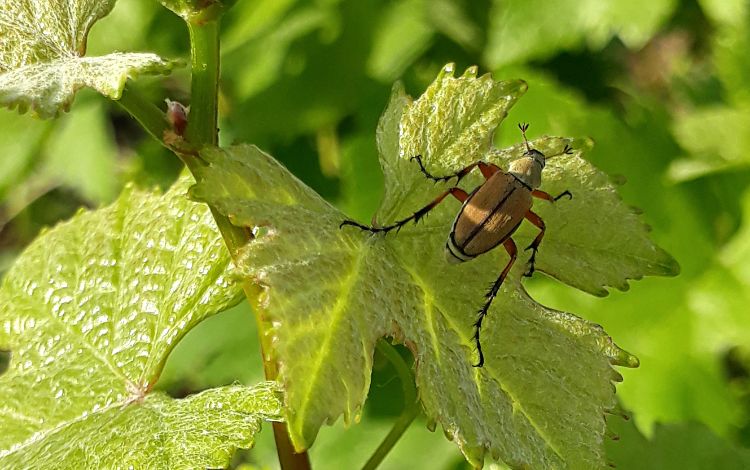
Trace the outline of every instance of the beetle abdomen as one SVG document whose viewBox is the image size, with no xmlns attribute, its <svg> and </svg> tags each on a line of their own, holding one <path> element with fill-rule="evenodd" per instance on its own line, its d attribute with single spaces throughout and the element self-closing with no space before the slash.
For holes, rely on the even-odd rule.
<svg viewBox="0 0 750 470">
<path fill-rule="evenodd" d="M 497 172 L 472 194 L 465 202 L 455 220 L 446 248 L 448 260 L 452 262 L 466 261 L 490 250 L 509 238 L 517 228 L 532 205 L 531 190 L 510 174 Z"/>
</svg>

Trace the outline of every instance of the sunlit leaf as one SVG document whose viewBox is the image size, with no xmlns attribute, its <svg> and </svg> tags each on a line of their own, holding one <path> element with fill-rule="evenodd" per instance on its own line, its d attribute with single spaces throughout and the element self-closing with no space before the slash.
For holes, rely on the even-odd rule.
<svg viewBox="0 0 750 470">
<path fill-rule="evenodd" d="M 240 253 L 240 269 L 263 289 L 257 302 L 271 326 L 285 394 L 290 434 L 297 448 L 309 447 L 320 426 L 343 413 L 345 421 L 357 420 L 368 389 L 374 344 L 381 336 L 392 336 L 406 344 L 415 355 L 420 399 L 429 419 L 440 422 L 471 462 L 479 464 L 487 453 L 516 467 L 547 468 L 595 468 L 602 464 L 603 415 L 614 403 L 612 364 L 635 366 L 637 360 L 614 345 L 600 327 L 567 313 L 551 310 L 531 300 L 520 283 L 527 255 L 523 255 L 502 288 L 483 331 L 487 362 L 483 368 L 473 368 L 472 324 L 486 288 L 508 259 L 499 251 L 462 265 L 447 265 L 442 251 L 458 204 L 447 201 L 418 226 L 408 225 L 399 233 L 386 236 L 338 226 L 345 217 L 268 156 L 251 145 L 222 149 L 208 149 L 201 154 L 209 164 L 201 170 L 192 195 L 213 205 L 238 225 L 253 228 L 259 236 Z M 491 134 L 526 87 L 522 81 L 494 82 L 489 76 L 477 77 L 475 67 L 455 79 L 449 66 L 415 103 L 397 86 L 377 132 L 385 183 L 385 197 L 376 218 L 381 225 L 405 217 L 434 198 L 441 189 L 423 177 L 409 157 L 420 153 L 431 171 L 444 175 L 482 157 L 503 166 L 522 153 L 521 147 L 504 151 L 490 151 Z M 540 204 L 539 212 L 551 220 L 539 257 L 539 269 L 589 291 L 599 292 L 606 286 L 625 287 L 625 278 L 651 274 L 675 274 L 677 267 L 673 260 L 645 237 L 645 228 L 617 202 L 612 185 L 580 157 L 585 142 L 546 137 L 531 144 L 549 155 L 559 154 L 566 142 L 578 149 L 573 155 L 550 159 L 543 188 L 571 187 L 586 193 L 553 206 Z M 590 234 L 583 238 L 566 230 L 566 224 Z M 533 231 L 519 233 L 519 245 L 524 247 Z M 574 246 L 581 262 L 564 258 Z M 601 225 L 616 222 L 620 230 L 605 230 Z M 481 181 L 476 176 L 461 184 L 468 187 Z M 550 215 L 560 209 L 568 220 Z M 595 263 L 603 267 L 588 273 Z M 619 218 L 611 222 L 612 210 Z"/>
<path fill-rule="evenodd" d="M 98 57 L 85 57 L 87 32 L 95 22 L 109 13 L 114 5 L 115 0 L 75 0 L 71 1 L 47 0 L 7 0 L 0 4 L 0 105 L 18 109 L 23 112 L 30 108 L 41 117 L 55 117 L 60 111 L 69 109 L 77 90 L 90 86 L 111 99 L 119 99 L 127 79 L 143 74 L 168 73 L 176 64 L 149 53 L 115 53 Z"/>
<path fill-rule="evenodd" d="M 141 192 L 129 187 L 113 205 L 91 212 L 83 212 L 43 234 L 26 249 L 6 276 L 0 291 L 0 350 L 11 351 L 10 367 L 0 378 L 0 468 L 112 468 L 120 466 L 168 468 L 224 467 L 235 448 L 250 446 L 261 419 L 279 419 L 279 403 L 275 384 L 251 388 L 235 386 L 212 390 L 178 402 L 160 393 L 150 393 L 172 348 L 195 324 L 240 300 L 240 288 L 228 280 L 229 256 L 206 207 L 189 201 L 183 194 L 191 180 L 183 177 L 166 195 Z"/>
<path fill-rule="evenodd" d="M 162 393 L 151 393 L 138 402 L 116 402 L 92 411 L 87 415 L 60 424 L 59 428 L 36 434 L 33 442 L 21 444 L 0 455 L 0 462 L 7 468 L 42 469 L 119 468 L 164 468 L 177 469 L 200 468 L 225 468 L 238 447 L 247 448 L 251 446 L 263 420 L 280 420 L 281 402 L 277 384 L 268 382 L 255 387 L 231 386 L 216 388 L 177 401 Z"/>
</svg>

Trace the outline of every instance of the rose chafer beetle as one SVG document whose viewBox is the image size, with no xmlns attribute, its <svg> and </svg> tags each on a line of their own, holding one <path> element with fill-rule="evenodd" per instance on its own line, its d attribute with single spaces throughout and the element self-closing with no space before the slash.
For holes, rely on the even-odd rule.
<svg viewBox="0 0 750 470">
<path fill-rule="evenodd" d="M 555 197 L 537 188 L 541 185 L 541 174 L 546 162 L 546 156 L 538 150 L 532 149 L 526 137 L 527 124 L 519 124 L 526 148 L 522 157 L 511 162 L 507 172 L 495 164 L 479 161 L 472 164 L 451 175 L 438 177 L 432 175 L 425 169 L 420 155 L 412 157 L 418 164 L 422 173 L 428 178 L 437 182 L 446 182 L 455 177 L 458 183 L 477 166 L 486 181 L 469 194 L 459 187 L 452 187 L 442 193 L 430 203 L 410 216 L 387 226 L 377 227 L 363 225 L 351 220 L 344 220 L 339 227 L 350 225 L 374 233 L 397 231 L 410 221 L 418 222 L 450 194 L 463 204 L 454 221 L 445 248 L 445 255 L 448 262 L 453 264 L 468 261 L 502 244 L 511 258 L 485 296 L 485 302 L 479 310 L 474 326 L 474 339 L 478 354 L 478 362 L 473 366 L 482 368 L 484 361 L 480 338 L 482 324 L 495 297 L 517 258 L 517 246 L 511 237 L 525 218 L 541 230 L 526 249 L 532 251 L 524 277 L 533 275 L 536 255 L 546 229 L 544 221 L 531 209 L 534 197 L 554 202 L 565 196 L 572 198 L 572 194 L 567 190 Z M 571 154 L 572 150 L 567 144 L 562 153 Z"/>
</svg>

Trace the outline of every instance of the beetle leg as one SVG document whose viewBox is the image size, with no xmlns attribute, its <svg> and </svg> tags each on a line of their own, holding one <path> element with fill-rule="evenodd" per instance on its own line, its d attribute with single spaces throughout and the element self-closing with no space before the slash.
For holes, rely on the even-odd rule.
<svg viewBox="0 0 750 470">
<path fill-rule="evenodd" d="M 352 220 L 345 220 L 340 224 L 339 229 L 346 225 L 354 226 L 366 231 L 374 233 L 382 232 L 387 233 L 394 229 L 398 231 L 407 223 L 413 220 L 416 224 L 434 208 L 443 201 L 446 196 L 450 194 L 463 203 L 469 196 L 467 192 L 462 189 L 457 187 L 453 187 L 444 192 L 426 206 L 420 209 L 410 216 L 391 225 L 380 227 L 367 226 Z"/>
<path fill-rule="evenodd" d="M 542 230 L 540 232 L 532 242 L 524 251 L 532 250 L 532 254 L 528 262 L 529 268 L 524 274 L 525 277 L 531 277 L 535 270 L 535 258 L 540 244 L 544 236 L 546 228 L 545 224 L 539 215 L 529 210 L 528 210 L 524 217 L 536 226 Z"/>
<path fill-rule="evenodd" d="M 503 245 L 510 256 L 510 260 L 485 296 L 486 300 L 483 306 L 478 312 L 478 317 L 474 324 L 475 330 L 473 338 L 475 342 L 479 357 L 479 361 L 473 367 L 482 367 L 484 363 L 484 357 L 481 346 L 480 339 L 480 332 L 484 318 L 488 313 L 490 307 L 501 286 L 511 269 L 517 257 L 517 248 L 515 243 L 511 237 L 503 241 Z"/>
<path fill-rule="evenodd" d="M 480 161 L 474 163 L 464 168 L 452 175 L 437 177 L 429 173 L 424 166 L 420 155 L 410 157 L 410 160 L 416 160 L 422 173 L 428 178 L 436 182 L 447 181 L 455 177 L 457 178 L 457 183 L 476 167 L 479 167 L 481 172 L 485 179 L 488 179 L 501 168 L 493 164 Z"/>
<path fill-rule="evenodd" d="M 564 196 L 568 196 L 569 200 L 573 198 L 571 191 L 566 190 L 557 196 L 553 197 L 547 192 L 536 189 L 532 191 L 532 196 L 537 198 L 546 200 L 554 203 L 555 202 Z"/>
</svg>

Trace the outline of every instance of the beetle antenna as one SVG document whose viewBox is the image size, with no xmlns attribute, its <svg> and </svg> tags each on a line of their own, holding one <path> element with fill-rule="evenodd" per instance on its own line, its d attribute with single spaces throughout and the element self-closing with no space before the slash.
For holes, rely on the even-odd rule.
<svg viewBox="0 0 750 470">
<path fill-rule="evenodd" d="M 528 129 L 529 125 L 528 123 L 519 123 L 518 126 L 522 133 L 523 138 L 528 152 L 532 150 L 527 139 L 526 134 L 526 130 Z"/>
</svg>

